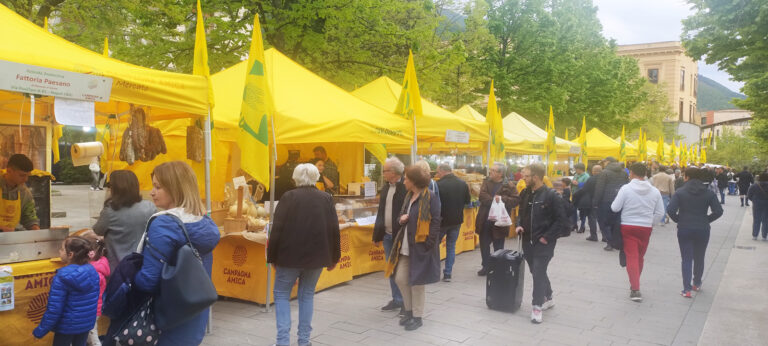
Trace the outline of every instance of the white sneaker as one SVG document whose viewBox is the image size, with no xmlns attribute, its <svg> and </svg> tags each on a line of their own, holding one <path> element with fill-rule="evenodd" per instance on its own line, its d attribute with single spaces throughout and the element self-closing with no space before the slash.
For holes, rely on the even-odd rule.
<svg viewBox="0 0 768 346">
<path fill-rule="evenodd" d="M 542 310 L 548 310 L 554 307 L 555 305 L 555 304 L 552 298 L 550 298 L 542 304 Z"/>
<path fill-rule="evenodd" d="M 543 314 L 541 306 L 533 305 L 532 307 L 531 322 L 537 324 L 542 323 L 543 319 Z"/>
</svg>

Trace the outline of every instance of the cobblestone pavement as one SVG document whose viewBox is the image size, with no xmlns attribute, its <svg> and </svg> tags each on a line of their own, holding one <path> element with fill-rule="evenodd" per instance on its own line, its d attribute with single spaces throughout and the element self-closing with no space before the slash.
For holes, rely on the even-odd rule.
<svg viewBox="0 0 768 346">
<path fill-rule="evenodd" d="M 687 345 L 695 345 L 699 340 L 746 210 L 739 207 L 738 198 L 729 196 L 724 216 L 713 224 L 706 260 L 703 288 L 693 299 L 685 299 L 678 294 L 682 288 L 679 251 L 674 224 L 654 228 L 641 280 L 644 302 L 636 303 L 629 300 L 629 285 L 626 271 L 618 265 L 618 252 L 607 252 L 602 249 L 603 243 L 585 242 L 583 234 L 575 234 L 558 242 L 556 253 L 549 270 L 556 306 L 544 313 L 544 323 L 537 325 L 530 324 L 531 278 L 527 272 L 523 307 L 517 313 L 506 313 L 489 310 L 485 305 L 485 280 L 474 273 L 479 269 L 480 255 L 478 250 L 458 255 L 451 282 L 428 285 L 423 328 L 409 333 L 399 326 L 396 314 L 379 310 L 389 299 L 389 289 L 382 273 L 369 274 L 315 295 L 312 340 L 314 345 Z M 274 343 L 275 329 L 274 312 L 266 313 L 263 307 L 250 303 L 231 300 L 221 300 L 214 305 L 212 333 L 203 340 L 205 345 L 268 345 Z M 292 303 L 292 342 L 296 343 L 297 306 L 295 299 Z M 507 248 L 516 246 L 515 240 L 507 240 Z"/>
</svg>

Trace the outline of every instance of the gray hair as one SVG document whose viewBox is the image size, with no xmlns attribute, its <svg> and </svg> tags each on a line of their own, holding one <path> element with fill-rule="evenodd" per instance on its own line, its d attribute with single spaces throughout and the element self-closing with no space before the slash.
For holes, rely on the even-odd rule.
<svg viewBox="0 0 768 346">
<path fill-rule="evenodd" d="M 385 165 L 387 165 L 392 169 L 395 174 L 399 175 L 403 175 L 405 168 L 405 166 L 397 157 L 393 156 L 388 158 L 385 161 Z"/>
<path fill-rule="evenodd" d="M 422 169 L 423 172 L 428 176 L 430 176 L 431 168 L 429 164 L 426 160 L 420 160 L 416 162 L 415 165 L 416 166 Z"/>
<path fill-rule="evenodd" d="M 438 170 L 444 172 L 451 172 L 452 170 L 452 168 L 448 162 L 443 162 L 438 166 Z"/>
<path fill-rule="evenodd" d="M 314 186 L 319 179 L 320 175 L 319 171 L 315 165 L 306 163 L 304 164 L 299 164 L 295 169 L 292 177 L 297 187 L 298 186 Z"/>
<path fill-rule="evenodd" d="M 506 173 L 506 167 L 504 164 L 500 163 L 494 163 L 493 165 L 493 169 L 494 168 L 498 171 L 503 175 Z"/>
</svg>

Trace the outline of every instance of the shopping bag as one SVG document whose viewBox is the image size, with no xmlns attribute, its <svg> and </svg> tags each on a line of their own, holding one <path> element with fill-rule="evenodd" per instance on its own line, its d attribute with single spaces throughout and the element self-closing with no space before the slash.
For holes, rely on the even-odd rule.
<svg viewBox="0 0 768 346">
<path fill-rule="evenodd" d="M 505 212 L 503 202 L 498 202 L 494 199 L 490 208 L 488 218 L 489 221 L 495 221 L 497 220 L 503 215 L 502 212 Z"/>
<path fill-rule="evenodd" d="M 499 205 L 498 210 L 499 215 L 498 215 L 494 224 L 494 226 L 499 227 L 508 227 L 512 225 L 512 221 L 510 215 L 507 213 L 504 202 L 498 201 L 500 202 L 494 202 L 494 205 L 498 204 Z"/>
</svg>

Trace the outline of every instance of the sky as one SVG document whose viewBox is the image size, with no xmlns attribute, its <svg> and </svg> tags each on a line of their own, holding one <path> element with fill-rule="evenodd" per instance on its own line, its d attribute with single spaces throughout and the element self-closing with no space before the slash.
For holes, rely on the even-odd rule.
<svg viewBox="0 0 768 346">
<path fill-rule="evenodd" d="M 593 0 L 594 5 L 598 7 L 597 15 L 603 26 L 603 36 L 616 40 L 618 45 L 670 41 L 679 41 L 683 30 L 681 20 L 694 13 L 685 0 Z M 730 75 L 723 71 L 719 71 L 716 65 L 708 65 L 702 61 L 698 61 L 699 73 L 719 83 L 736 92 L 742 87 L 743 83 L 730 80 Z"/>
</svg>

